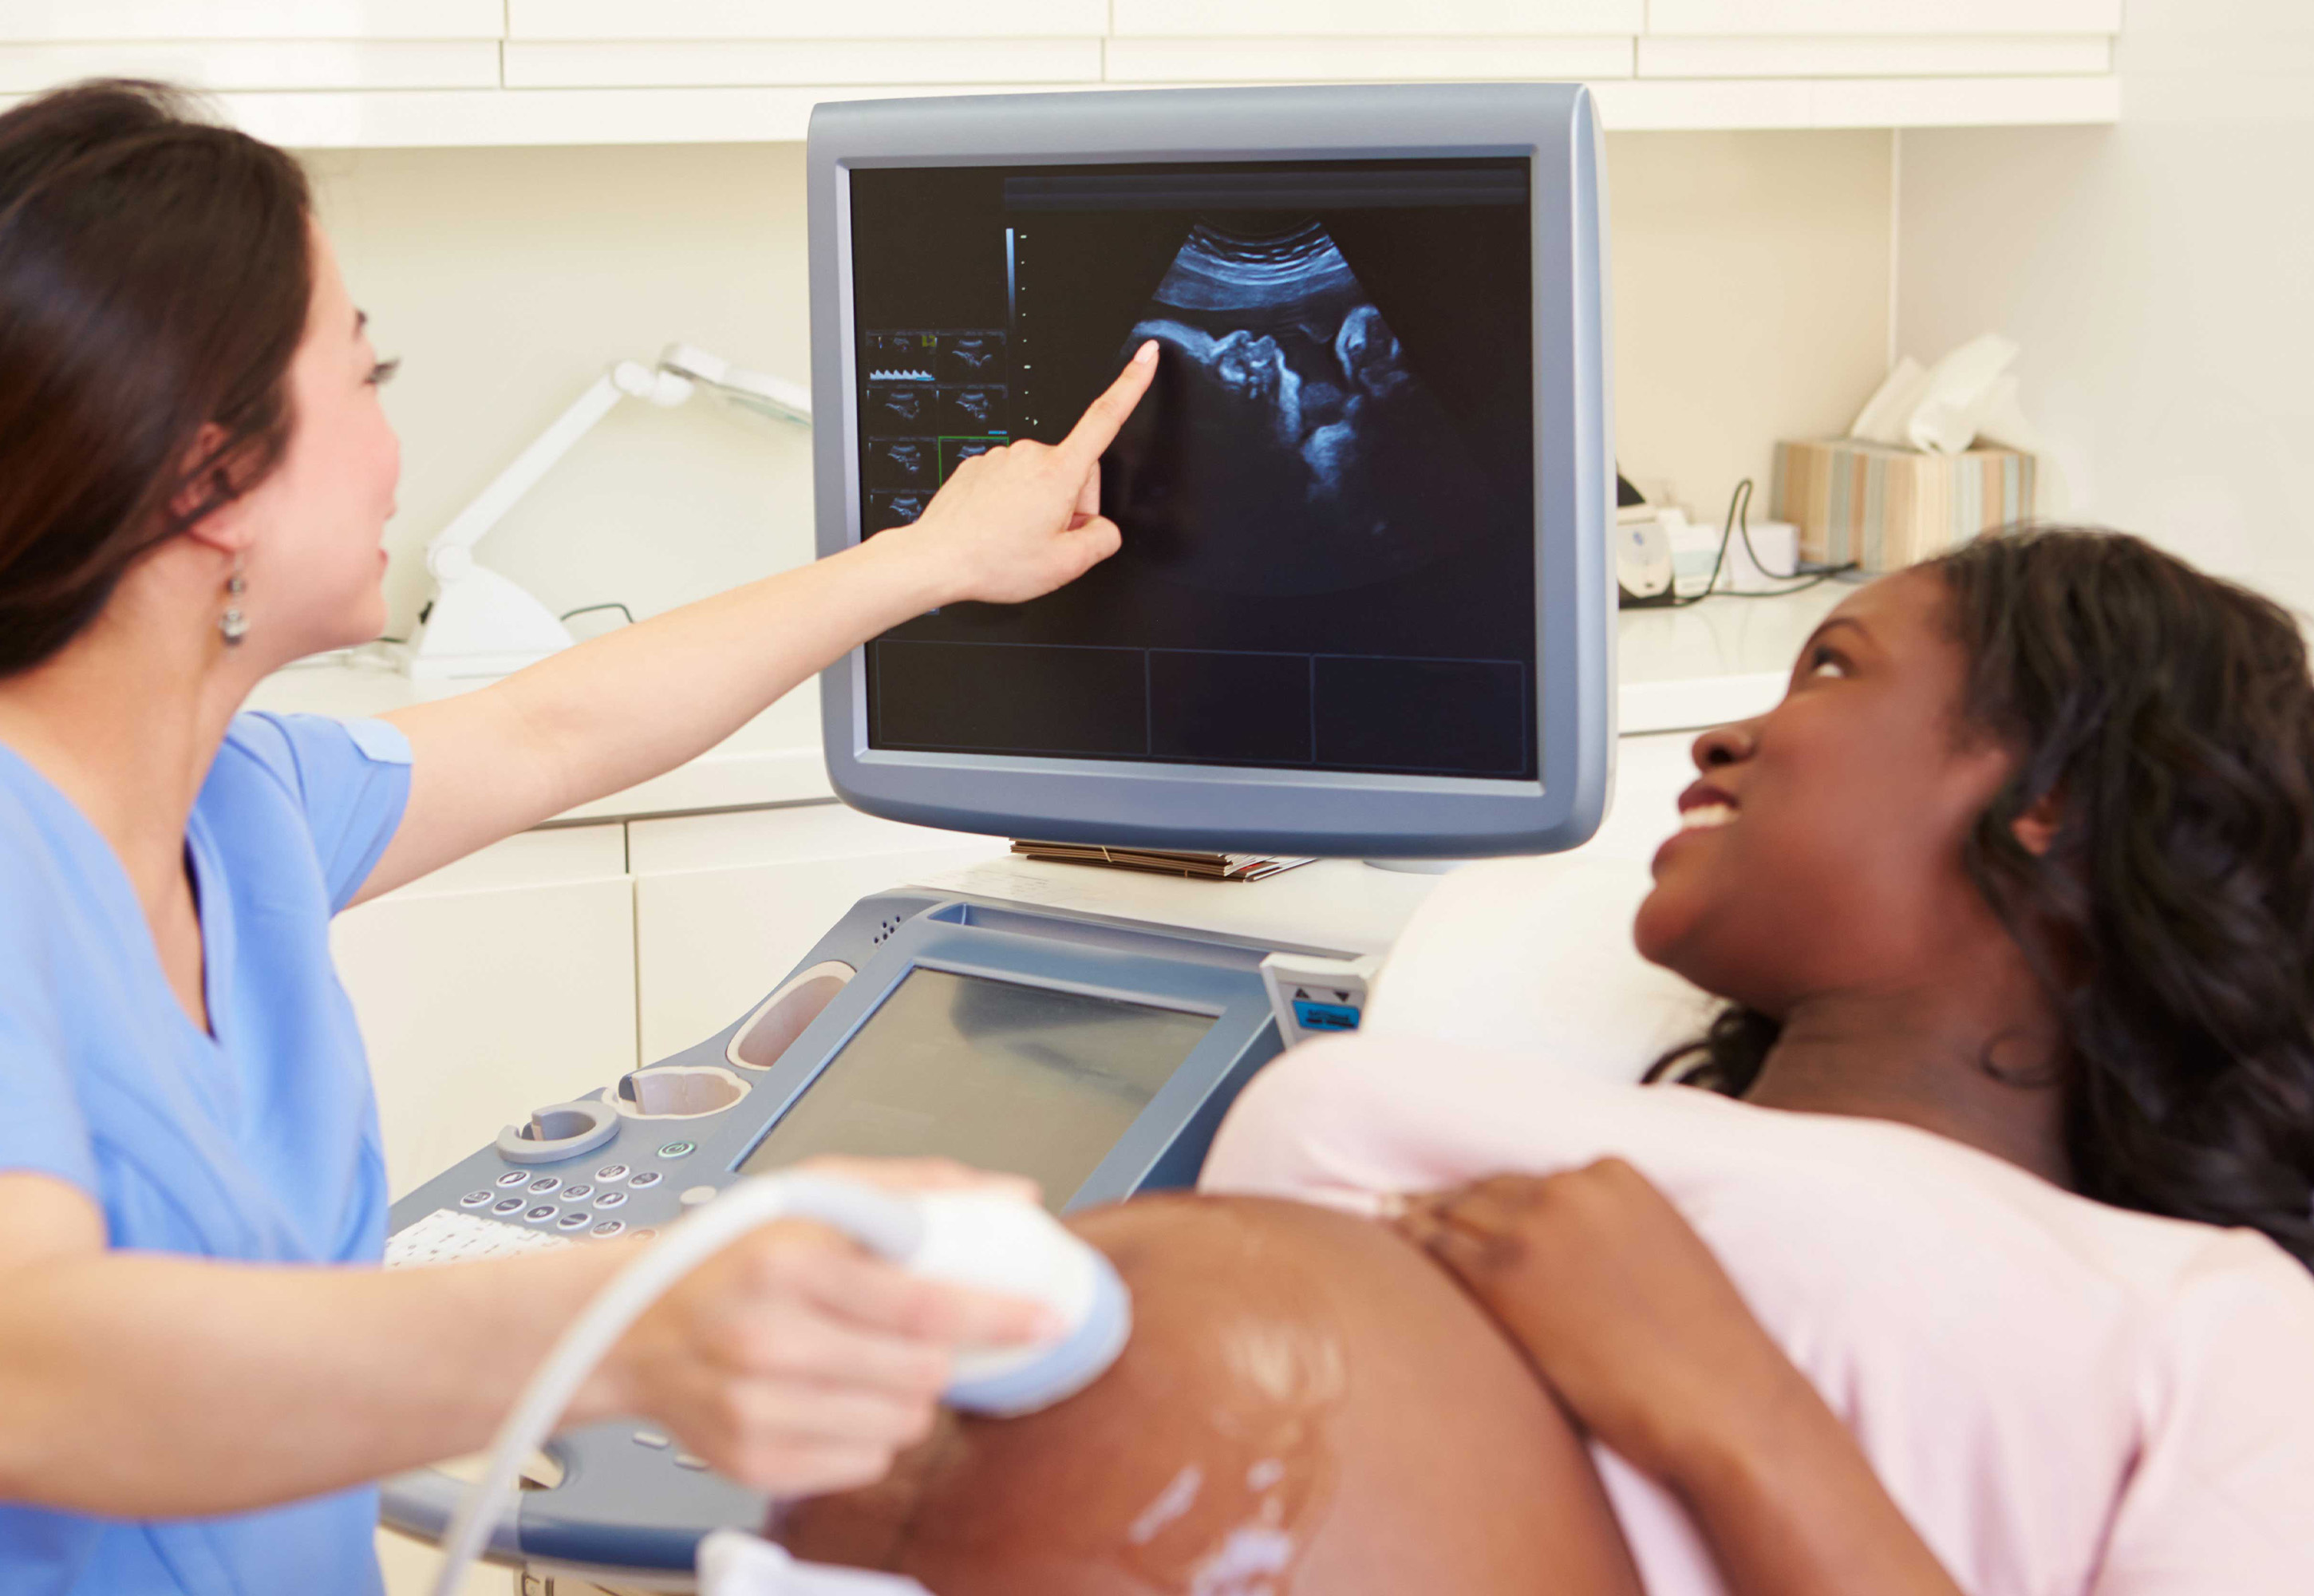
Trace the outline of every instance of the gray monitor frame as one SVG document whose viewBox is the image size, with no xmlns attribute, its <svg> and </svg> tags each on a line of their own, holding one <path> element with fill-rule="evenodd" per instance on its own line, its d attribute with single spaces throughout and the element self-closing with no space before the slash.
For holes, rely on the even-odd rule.
<svg viewBox="0 0 2314 1596">
<path fill-rule="evenodd" d="M 1538 780 L 1517 780 L 874 749 L 868 744 L 865 648 L 855 648 L 822 675 L 823 746 L 833 787 L 852 807 L 896 820 L 960 830 L 1091 842 L 1306 854 L 1454 857 L 1550 851 L 1577 846 L 1595 831 L 1611 793 L 1614 746 L 1613 436 L 1602 142 L 1592 96 L 1582 85 L 1506 84 L 1073 93 L 821 103 L 812 114 L 808 151 L 817 551 L 824 557 L 857 545 L 861 527 L 849 173 L 860 168 L 1518 155 L 1531 161 Z"/>
</svg>

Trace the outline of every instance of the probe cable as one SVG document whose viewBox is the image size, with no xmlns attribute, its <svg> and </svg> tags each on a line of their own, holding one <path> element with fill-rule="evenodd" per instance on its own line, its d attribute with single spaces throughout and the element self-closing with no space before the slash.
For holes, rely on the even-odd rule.
<svg viewBox="0 0 2314 1596">
<path fill-rule="evenodd" d="M 1733 491 L 1710 576 L 1700 592 L 1673 598 L 1673 607 L 1689 607 L 1712 597 L 1757 599 L 1789 596 L 1859 569 L 1858 562 L 1852 561 L 1812 571 L 1798 569 L 1782 573 L 1769 571 L 1760 559 L 1750 535 L 1748 516 L 1753 492 L 1753 480 L 1745 476 Z M 1733 540 L 1739 535 L 1754 569 L 1770 579 L 1789 584 L 1770 591 L 1717 591 L 1717 584 Z"/>
<path fill-rule="evenodd" d="M 684 1275 L 751 1230 L 783 1218 L 807 1218 L 828 1224 L 889 1259 L 905 1257 L 916 1249 L 925 1231 L 922 1215 L 908 1200 L 845 1181 L 811 1176 L 786 1175 L 744 1180 L 679 1221 L 611 1279 L 557 1340 L 498 1431 L 482 1479 L 467 1491 L 442 1540 L 444 1556 L 433 1596 L 454 1596 L 514 1490 L 520 1462 L 546 1440 L 579 1386 L 636 1320 Z"/>
</svg>

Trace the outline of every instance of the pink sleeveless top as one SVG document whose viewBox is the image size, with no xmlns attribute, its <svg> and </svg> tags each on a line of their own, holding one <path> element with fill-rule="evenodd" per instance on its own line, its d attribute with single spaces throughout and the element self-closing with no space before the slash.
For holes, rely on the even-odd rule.
<svg viewBox="0 0 2314 1596">
<path fill-rule="evenodd" d="M 1774 1112 L 1686 1088 L 1632 1086 L 1556 1073 L 1543 1059 L 1400 1038 L 1347 1037 L 1300 1047 L 1257 1078 L 1221 1131 L 1200 1184 L 1204 1189 L 1287 1196 L 1371 1213 L 1380 1195 L 1436 1188 L 1498 1171 L 1555 1172 L 1616 1154 L 1645 1172 L 1710 1245 L 1759 1318 L 1851 1429 L 1891 1494 L 1958 1583 L 1974 1596 L 2308 1596 L 2314 1592 L 2314 1276 L 2263 1236 L 2128 1212 L 2070 1195 L 2003 1161 L 1928 1133 L 1877 1120 Z M 1603 1446 L 1594 1454 L 1651 1596 L 1721 1596 L 1709 1552 L 1675 1500 Z"/>
</svg>

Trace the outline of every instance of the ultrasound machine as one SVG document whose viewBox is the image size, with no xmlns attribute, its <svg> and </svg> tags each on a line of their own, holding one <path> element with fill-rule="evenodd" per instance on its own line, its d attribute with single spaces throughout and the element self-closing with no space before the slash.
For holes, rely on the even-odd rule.
<svg viewBox="0 0 2314 1596">
<path fill-rule="evenodd" d="M 808 147 L 818 541 L 825 555 L 915 519 L 958 463 L 1014 439 L 1057 440 L 1144 339 L 1162 346 L 1156 384 L 1102 463 L 1102 507 L 1124 529 L 1123 551 L 1064 591 L 1019 607 L 961 604 L 905 622 L 832 666 L 822 682 L 826 759 L 837 793 L 865 812 L 921 824 L 1057 841 L 1344 857 L 1453 858 L 1565 850 L 1597 827 L 1612 779 L 1612 451 L 1600 137 L 1590 96 L 1577 85 L 1494 84 L 1073 93 L 826 104 L 815 111 Z M 1189 1182 L 1235 1094 L 1284 1045 L 1262 976 L 1265 959 L 1349 954 L 1318 923 L 1293 941 L 1117 920 L 1017 898 L 904 886 L 862 901 L 722 1031 L 578 1100 L 548 1106 L 394 1205 L 390 1263 L 517 1251 L 655 1230 L 738 1178 L 821 1154 L 939 1154 L 1037 1178 L 1055 1212 Z M 563 1476 L 496 1522 L 496 1556 L 621 1589 L 687 1589 L 696 1543 L 715 1527 L 759 1525 L 767 1505 L 631 1420 L 569 1433 L 551 1447 Z M 423 1470 L 388 1484 L 386 1521 L 438 1538 L 456 1485 Z"/>
</svg>

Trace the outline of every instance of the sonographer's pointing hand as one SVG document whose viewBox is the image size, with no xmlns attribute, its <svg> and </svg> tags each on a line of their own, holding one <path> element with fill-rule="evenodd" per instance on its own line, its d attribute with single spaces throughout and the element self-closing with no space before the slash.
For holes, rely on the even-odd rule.
<svg viewBox="0 0 2314 1596">
<path fill-rule="evenodd" d="M 879 534 L 879 540 L 906 538 L 924 560 L 944 565 L 952 575 L 947 601 L 1024 602 L 1064 586 L 1117 551 L 1122 541 L 1117 525 L 1100 514 L 1099 461 L 1146 392 L 1157 370 L 1158 345 L 1152 339 L 1142 346 L 1110 387 L 1094 401 L 1067 436 L 1055 445 L 1023 439 L 961 463 L 915 524 Z"/>
</svg>

